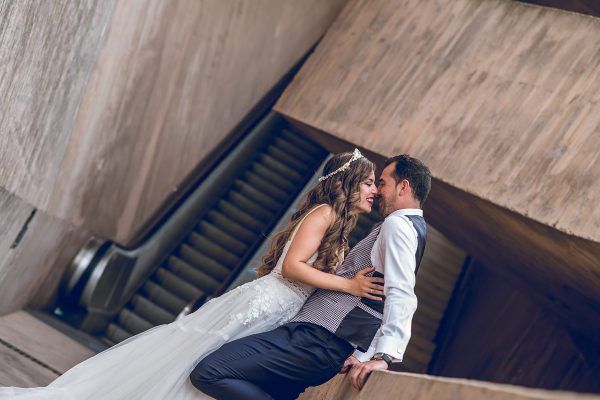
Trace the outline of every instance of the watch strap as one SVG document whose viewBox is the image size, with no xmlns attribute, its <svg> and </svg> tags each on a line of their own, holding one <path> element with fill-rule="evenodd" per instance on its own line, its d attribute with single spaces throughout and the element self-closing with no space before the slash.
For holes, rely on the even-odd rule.
<svg viewBox="0 0 600 400">
<path fill-rule="evenodd" d="M 388 366 L 389 367 L 390 367 L 393 361 L 392 357 L 387 354 L 383 353 L 378 353 L 373 356 L 372 360 L 382 360 L 386 362 Z"/>
</svg>

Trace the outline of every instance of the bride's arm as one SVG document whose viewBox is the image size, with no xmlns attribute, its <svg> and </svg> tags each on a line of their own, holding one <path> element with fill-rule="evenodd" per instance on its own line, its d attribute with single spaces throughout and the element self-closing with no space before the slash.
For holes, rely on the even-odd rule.
<svg viewBox="0 0 600 400">
<path fill-rule="evenodd" d="M 318 270 L 305 263 L 318 249 L 324 236 L 334 217 L 332 207 L 326 206 L 315 210 L 304 219 L 293 240 L 283 262 L 282 269 L 283 276 L 289 279 L 304 283 L 317 288 L 346 292 L 356 296 L 369 298 L 375 300 L 381 300 L 374 295 L 383 295 L 383 287 L 375 282 L 384 282 L 382 278 L 364 276 L 373 269 L 366 269 L 358 272 L 354 278 L 348 279 Z"/>
</svg>

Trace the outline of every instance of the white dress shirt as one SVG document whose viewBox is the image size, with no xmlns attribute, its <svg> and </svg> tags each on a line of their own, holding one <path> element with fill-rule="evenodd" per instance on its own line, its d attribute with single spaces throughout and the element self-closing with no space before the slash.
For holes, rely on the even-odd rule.
<svg viewBox="0 0 600 400">
<path fill-rule="evenodd" d="M 418 245 L 418 236 L 416 230 L 406 215 L 423 215 L 421 209 L 403 209 L 395 211 L 386 217 L 382 224 L 378 237 L 375 242 L 371 254 L 371 260 L 376 271 L 384 274 L 384 293 L 386 297 L 383 314 L 382 324 L 375 336 L 367 352 L 363 353 L 357 350 L 353 355 L 362 362 L 368 360 L 376 353 L 384 353 L 394 357 L 396 361 L 401 361 L 410 338 L 412 317 L 417 308 L 417 298 L 414 292 L 416 261 L 415 256 Z"/>
</svg>

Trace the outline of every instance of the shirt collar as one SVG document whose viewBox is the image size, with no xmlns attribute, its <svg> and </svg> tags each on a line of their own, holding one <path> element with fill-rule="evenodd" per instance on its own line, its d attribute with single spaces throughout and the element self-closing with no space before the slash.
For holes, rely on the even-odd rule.
<svg viewBox="0 0 600 400">
<path fill-rule="evenodd" d="M 403 215 L 417 215 L 422 217 L 423 213 L 422 209 L 412 209 L 408 208 L 406 209 L 400 209 L 395 211 L 391 213 L 388 217 L 394 215 L 400 216 Z"/>
</svg>

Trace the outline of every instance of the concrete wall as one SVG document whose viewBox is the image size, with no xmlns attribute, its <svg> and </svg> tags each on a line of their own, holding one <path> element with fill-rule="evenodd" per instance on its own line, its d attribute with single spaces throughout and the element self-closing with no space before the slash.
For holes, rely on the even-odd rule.
<svg viewBox="0 0 600 400">
<path fill-rule="evenodd" d="M 220 145 L 230 132 L 252 108 L 313 45 L 325 31 L 343 6 L 344 0 L 313 0 L 298 2 L 273 0 L 247 1 L 186 0 L 80 1 L 53 0 L 41 2 L 0 0 L 0 198 L 0 216 L 0 235 L 8 243 L 12 243 L 33 210 L 37 210 L 27 235 L 41 234 L 44 245 L 35 245 L 35 253 L 42 259 L 54 259 L 61 250 L 64 232 L 75 230 L 127 243 L 202 160 Z M 0 272 L 1 314 L 20 308 L 35 296 L 26 287 L 39 285 L 27 281 L 44 279 L 46 268 L 31 258 L 26 267 L 2 249 Z M 38 218 L 54 221 L 42 228 L 35 228 Z M 30 250 L 13 249 L 24 254 Z"/>
<path fill-rule="evenodd" d="M 310 388 L 301 395 L 300 400 L 390 400 L 394 399 L 411 400 L 478 400 L 482 399 L 491 400 L 553 400 L 558 399 L 571 400 L 598 400 L 600 396 L 596 395 L 579 394 L 568 392 L 556 392 L 505 385 L 459 379 L 443 378 L 405 373 L 384 372 L 379 371 L 372 374 L 360 392 L 352 388 L 345 376 L 339 375 L 327 383 L 316 388 Z"/>
<path fill-rule="evenodd" d="M 600 260 L 600 150 L 600 42 L 592 39 L 600 36 L 600 19 L 564 11 L 501 0 L 420 1 L 416 0 L 351 0 L 277 104 L 276 109 L 331 149 L 337 140 L 348 148 L 357 145 L 383 157 L 407 152 L 428 163 L 435 179 L 424 214 L 430 223 L 461 248 L 503 274 L 509 274 L 527 285 L 530 296 L 565 320 L 571 329 L 597 339 L 599 314 Z"/>
</svg>

